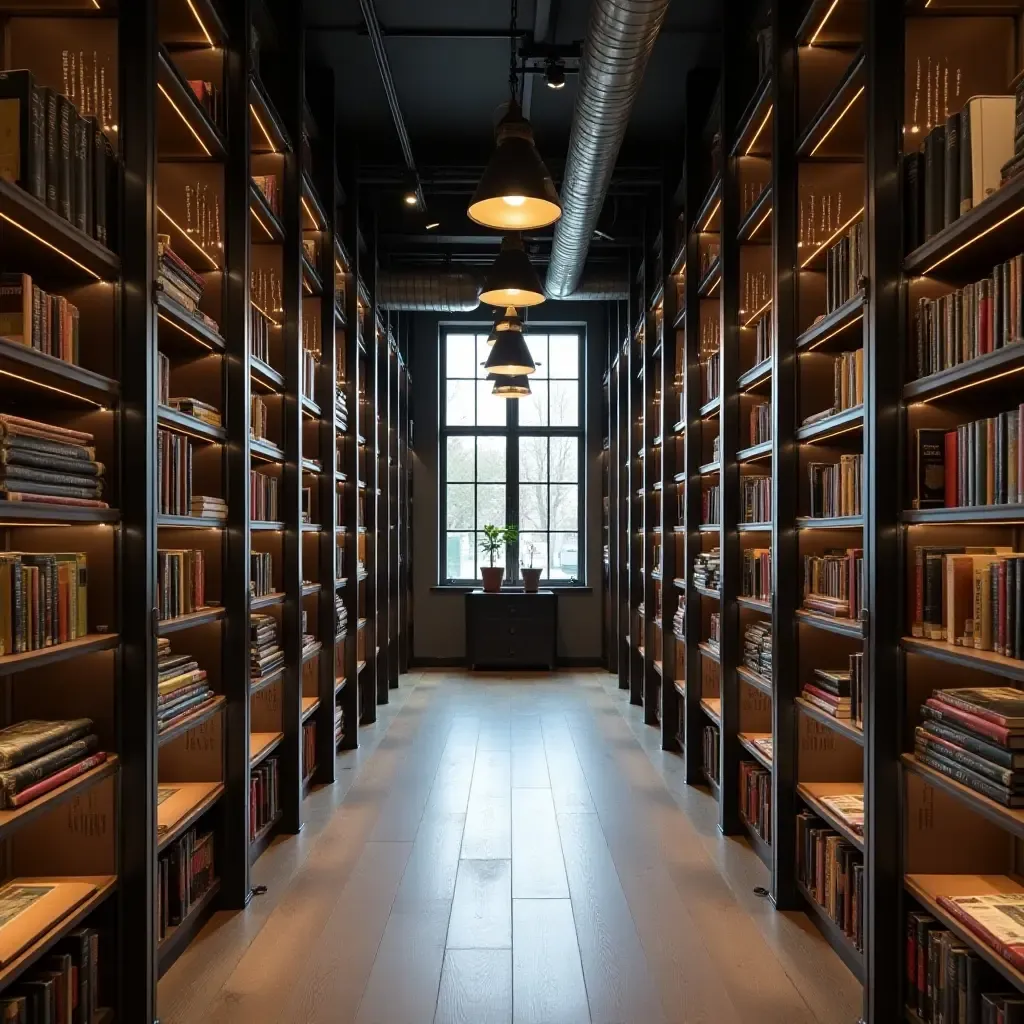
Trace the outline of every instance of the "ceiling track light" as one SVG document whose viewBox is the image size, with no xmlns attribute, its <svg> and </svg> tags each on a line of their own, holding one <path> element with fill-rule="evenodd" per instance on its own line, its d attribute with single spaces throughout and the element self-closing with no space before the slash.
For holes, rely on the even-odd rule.
<svg viewBox="0 0 1024 1024">
<path fill-rule="evenodd" d="M 527 307 L 542 304 L 545 300 L 543 286 L 524 249 L 521 237 L 516 231 L 503 237 L 500 255 L 486 273 L 480 299 L 487 304 L 504 307 L 512 306 Z"/>
</svg>

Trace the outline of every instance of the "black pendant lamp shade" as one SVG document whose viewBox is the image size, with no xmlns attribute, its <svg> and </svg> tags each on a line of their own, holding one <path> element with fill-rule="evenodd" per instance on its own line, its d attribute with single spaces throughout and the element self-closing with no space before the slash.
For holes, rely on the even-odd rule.
<svg viewBox="0 0 1024 1024">
<path fill-rule="evenodd" d="M 495 320 L 494 326 L 487 339 L 487 344 L 493 347 L 499 334 L 505 331 L 512 330 L 517 330 L 521 332 L 523 329 L 523 322 L 514 307 L 508 306 L 504 314 L 499 314 Z"/>
<path fill-rule="evenodd" d="M 483 366 L 490 373 L 505 377 L 523 376 L 533 374 L 537 368 L 521 329 L 496 332 L 496 339 Z"/>
<path fill-rule="evenodd" d="M 532 395 L 528 377 L 524 375 L 500 377 L 489 375 L 495 379 L 492 395 L 508 399 L 517 399 Z"/>
<path fill-rule="evenodd" d="M 483 302 L 498 306 L 532 306 L 545 302 L 545 296 L 539 276 L 531 264 L 523 246 L 521 237 L 516 231 L 503 237 L 500 254 L 486 274 L 482 293 L 480 297 Z"/>
<path fill-rule="evenodd" d="M 499 123 L 496 132 L 496 149 L 477 187 L 468 210 L 468 216 L 476 223 L 499 230 L 531 230 L 547 226 L 558 220 L 562 213 L 557 192 L 549 172 L 536 149 L 531 125 L 523 116 L 517 99 L 513 96 L 510 100 L 508 110 Z"/>
</svg>

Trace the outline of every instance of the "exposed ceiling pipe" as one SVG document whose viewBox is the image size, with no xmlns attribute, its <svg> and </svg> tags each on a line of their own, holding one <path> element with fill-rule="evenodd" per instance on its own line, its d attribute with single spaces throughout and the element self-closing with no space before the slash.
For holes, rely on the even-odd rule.
<svg viewBox="0 0 1024 1024">
<path fill-rule="evenodd" d="M 378 300 L 384 308 L 403 311 L 426 311 L 447 313 L 470 312 L 480 307 L 481 278 L 471 270 L 440 270 L 422 268 L 399 271 L 379 271 L 377 281 Z M 623 274 L 594 272 L 585 274 L 580 280 L 578 290 L 568 297 L 571 301 L 614 301 L 628 298 L 628 285 Z"/>
<path fill-rule="evenodd" d="M 580 278 L 646 65 L 664 20 L 670 0 L 593 0 L 584 47 L 566 166 L 560 196 L 563 212 L 557 223 L 546 281 L 546 292 L 553 298 L 570 297 Z"/>
</svg>

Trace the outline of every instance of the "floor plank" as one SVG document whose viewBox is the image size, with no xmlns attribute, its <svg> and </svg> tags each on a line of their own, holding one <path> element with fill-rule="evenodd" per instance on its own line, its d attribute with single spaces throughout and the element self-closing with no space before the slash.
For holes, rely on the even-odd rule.
<svg viewBox="0 0 1024 1024">
<path fill-rule="evenodd" d="M 563 899 L 569 896 L 557 825 L 550 790 L 536 789 L 512 789 L 512 892 L 515 899 Z"/>
<path fill-rule="evenodd" d="M 510 859 L 512 855 L 511 799 L 509 795 L 476 797 L 471 793 L 461 851 L 462 859 Z"/>
<path fill-rule="evenodd" d="M 507 860 L 472 860 L 464 859 L 459 862 L 458 875 L 447 938 L 447 948 L 454 949 L 512 948 L 511 897 L 511 862 Z"/>
<path fill-rule="evenodd" d="M 449 949 L 445 956 L 434 1024 L 512 1024 L 512 950 Z"/>
</svg>

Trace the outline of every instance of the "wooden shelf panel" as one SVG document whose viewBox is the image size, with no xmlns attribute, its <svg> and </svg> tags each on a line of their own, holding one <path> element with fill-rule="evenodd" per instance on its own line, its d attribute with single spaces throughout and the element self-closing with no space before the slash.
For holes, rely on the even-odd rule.
<svg viewBox="0 0 1024 1024">
<path fill-rule="evenodd" d="M 223 46 L 228 40 L 228 34 L 212 0 L 162 0 L 159 6 L 158 30 L 160 39 L 168 46 L 189 49 Z"/>
<path fill-rule="evenodd" d="M 796 520 L 796 529 L 801 530 L 831 530 L 862 529 L 864 525 L 863 515 L 822 518 L 804 516 L 799 516 Z"/>
<path fill-rule="evenodd" d="M 797 143 L 797 155 L 803 159 L 838 159 L 863 160 L 865 156 L 865 112 L 866 58 L 863 50 L 858 50 L 834 89 L 814 116 Z"/>
<path fill-rule="evenodd" d="M 959 646 L 943 641 L 934 641 L 905 635 L 900 642 L 903 650 L 911 653 L 934 658 L 967 668 L 992 673 L 1018 683 L 1024 683 L 1024 660 L 1012 659 L 991 651 L 984 651 Z"/>
<path fill-rule="evenodd" d="M 3 395 L 22 396 L 57 407 L 89 405 L 105 408 L 117 405 L 121 388 L 118 382 L 81 366 L 74 365 L 25 345 L 6 338 L 0 338 L 0 369 L 5 373 L 0 379 Z"/>
<path fill-rule="evenodd" d="M 767 757 L 755 744 L 755 741 L 765 739 L 771 739 L 771 733 L 748 733 L 740 732 L 738 735 L 739 744 L 765 768 L 770 771 L 773 769 L 772 759 Z"/>
<path fill-rule="evenodd" d="M 798 621 L 825 631 L 859 639 L 863 639 L 863 624 L 858 620 L 834 617 L 804 609 L 797 609 L 795 614 Z"/>
<path fill-rule="evenodd" d="M 864 735 L 863 730 L 859 728 L 848 719 L 840 719 L 819 708 L 799 695 L 795 699 L 795 703 L 800 712 L 851 740 L 861 746 L 864 746 Z"/>
<path fill-rule="evenodd" d="M 181 923 L 168 929 L 158 944 L 158 976 L 162 976 L 189 944 L 207 919 L 220 892 L 221 883 L 219 878 L 213 880 L 204 895 L 195 902 Z"/>
<path fill-rule="evenodd" d="M 858 835 L 834 812 L 822 802 L 822 798 L 853 794 L 863 796 L 863 782 L 808 782 L 797 784 L 797 794 L 812 811 L 820 817 L 849 843 L 863 853 L 864 849 L 864 838 Z"/>
<path fill-rule="evenodd" d="M 744 392 L 754 392 L 766 389 L 770 392 L 773 363 L 771 357 L 755 365 L 741 375 L 737 381 L 737 389 Z"/>
<path fill-rule="evenodd" d="M 223 427 L 217 427 L 206 423 L 193 416 L 186 414 L 167 406 L 158 405 L 158 426 L 183 434 L 201 442 L 221 444 L 227 440 L 227 430 Z"/>
<path fill-rule="evenodd" d="M 254 769 L 281 744 L 285 735 L 281 732 L 251 732 L 250 737 L 250 771 Z"/>
<path fill-rule="evenodd" d="M 715 725 L 721 728 L 721 700 L 718 698 L 701 698 L 699 703 L 702 710 Z"/>
<path fill-rule="evenodd" d="M 225 613 L 223 606 L 213 606 L 204 608 L 192 613 L 172 618 L 161 620 L 158 625 L 158 635 L 162 636 L 214 622 L 224 617 Z"/>
<path fill-rule="evenodd" d="M 83 637 L 64 643 L 34 651 L 8 655 L 0 657 L 0 677 L 57 663 L 94 652 L 114 649 L 120 644 L 120 636 L 116 633 L 90 633 Z"/>
<path fill-rule="evenodd" d="M 304 724 L 316 711 L 320 705 L 320 699 L 317 697 L 309 697 L 303 696 L 302 701 L 301 720 Z"/>
<path fill-rule="evenodd" d="M 257 76 L 253 75 L 250 80 L 250 113 L 252 120 L 250 134 L 253 153 L 282 153 L 292 149 L 288 134 L 263 84 Z"/>
<path fill-rule="evenodd" d="M 157 57 L 157 73 L 158 93 L 162 103 L 158 105 L 158 131 L 159 160 L 174 159 L 189 160 L 202 159 L 225 160 L 226 148 L 221 134 L 197 99 L 193 91 L 178 70 L 165 47 L 160 45 Z"/>
<path fill-rule="evenodd" d="M 763 75 L 736 128 L 736 140 L 732 148 L 732 156 L 742 156 L 769 157 L 771 153 L 772 134 L 769 126 L 772 110 L 772 82 L 770 70 Z"/>
<path fill-rule="evenodd" d="M 1017 526 L 1024 524 L 1024 505 L 1012 504 L 977 506 L 954 508 L 937 508 L 906 510 L 901 513 L 901 521 L 907 524 L 1007 524 Z"/>
<path fill-rule="evenodd" d="M 772 452 L 773 442 L 769 440 L 748 447 L 737 452 L 736 455 L 736 461 L 741 464 L 771 458 Z"/>
<path fill-rule="evenodd" d="M 797 431 L 797 439 L 806 443 L 828 440 L 838 435 L 859 432 L 863 429 L 864 411 L 863 406 L 859 405 L 853 408 L 844 410 L 812 423 L 800 426 Z"/>
<path fill-rule="evenodd" d="M 224 711 L 227 703 L 224 696 L 216 695 L 208 703 L 175 723 L 166 727 L 157 733 L 157 746 L 161 747 L 192 729 Z"/>
<path fill-rule="evenodd" d="M 736 603 L 741 607 L 770 617 L 772 611 L 771 602 L 768 600 L 740 595 L 736 597 Z"/>
<path fill-rule="evenodd" d="M 164 782 L 159 787 L 178 790 L 157 806 L 158 828 L 158 843 L 157 852 L 161 853 L 217 803 L 224 792 L 224 785 L 219 782 Z"/>
<path fill-rule="evenodd" d="M 771 186 L 769 182 L 765 187 L 743 217 L 738 228 L 738 239 L 741 244 L 771 245 L 771 236 L 770 232 L 762 230 L 768 222 L 773 211 L 772 199 L 773 195 Z M 770 130 L 766 125 L 766 131 Z"/>
<path fill-rule="evenodd" d="M 226 345 L 224 338 L 215 330 L 203 321 L 197 318 L 163 291 L 159 290 L 155 293 L 158 312 L 158 327 L 161 346 L 179 352 L 200 353 L 204 351 L 224 352 Z"/>
<path fill-rule="evenodd" d="M 254 244 L 282 244 L 285 239 L 285 231 L 279 217 L 271 208 L 260 188 L 254 182 L 250 182 L 250 207 L 252 239 Z"/>
<path fill-rule="evenodd" d="M 720 651 L 715 649 L 705 642 L 699 642 L 698 647 L 701 656 L 718 664 L 721 664 L 721 658 Z"/>
<path fill-rule="evenodd" d="M 906 403 L 937 401 L 949 394 L 958 394 L 969 388 L 980 387 L 998 380 L 1004 381 L 1008 377 L 1024 370 L 1024 344 L 1020 340 L 957 365 L 908 382 L 903 388 L 903 398 Z"/>
<path fill-rule="evenodd" d="M 772 681 L 764 677 L 743 665 L 739 665 L 736 669 L 738 678 L 770 697 L 774 697 Z"/>
<path fill-rule="evenodd" d="M 858 335 L 850 329 L 863 321 L 865 309 L 865 295 L 860 291 L 844 304 L 816 321 L 796 338 L 796 348 L 801 351 L 837 351 L 860 347 L 863 341 L 863 334 Z"/>
<path fill-rule="evenodd" d="M 257 610 L 285 603 L 286 595 L 282 592 L 273 592 L 260 596 L 255 596 L 250 598 L 250 609 Z"/>
<path fill-rule="evenodd" d="M 106 509 L 55 504 L 40 502 L 31 502 L 0 500 L 0 523 L 12 525 L 83 524 L 116 524 L 120 522 L 120 510 L 111 508 Z"/>
</svg>

